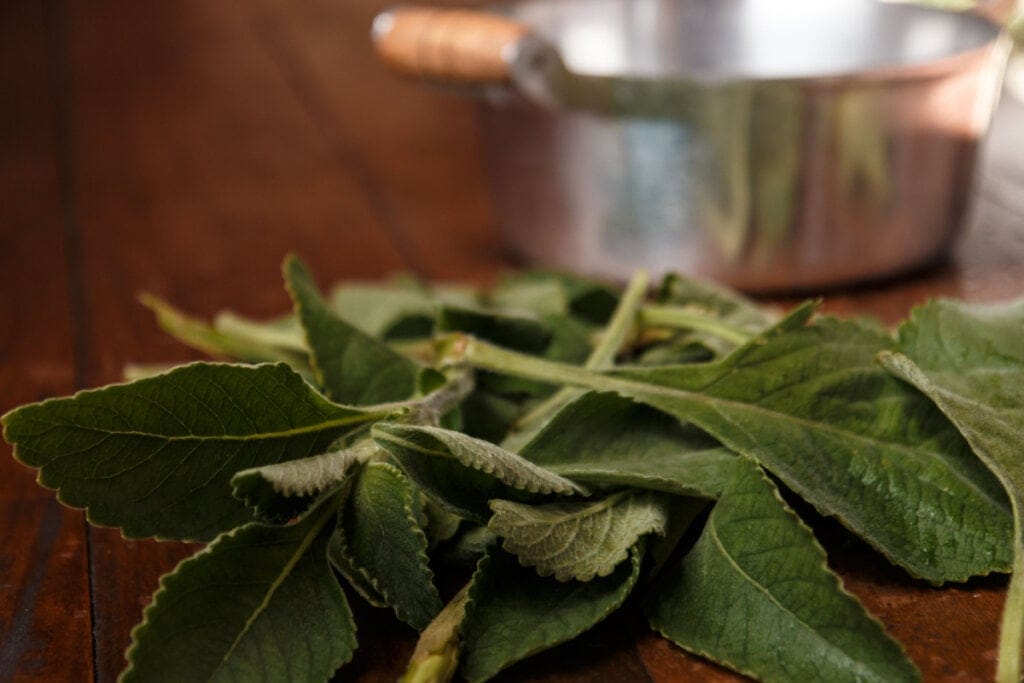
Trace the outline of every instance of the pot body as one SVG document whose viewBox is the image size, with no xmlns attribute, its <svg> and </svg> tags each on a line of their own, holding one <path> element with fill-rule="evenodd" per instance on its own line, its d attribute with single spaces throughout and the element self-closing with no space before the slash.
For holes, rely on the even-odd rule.
<svg viewBox="0 0 1024 683">
<path fill-rule="evenodd" d="M 964 220 L 980 143 L 995 106 L 1008 47 L 1000 39 L 995 41 L 908 69 L 875 69 L 869 74 L 845 73 L 824 77 L 660 78 L 610 84 L 617 105 L 602 111 L 557 111 L 536 106 L 508 92 L 482 105 L 484 145 L 506 243 L 531 262 L 619 279 L 640 267 L 659 272 L 674 270 L 710 277 L 752 292 L 819 288 L 884 277 L 932 262 L 946 254 Z"/>
</svg>

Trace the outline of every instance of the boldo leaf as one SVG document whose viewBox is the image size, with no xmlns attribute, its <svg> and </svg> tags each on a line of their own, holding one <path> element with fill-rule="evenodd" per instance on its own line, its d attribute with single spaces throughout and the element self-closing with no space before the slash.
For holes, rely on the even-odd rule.
<svg viewBox="0 0 1024 683">
<path fill-rule="evenodd" d="M 1008 682 L 1021 680 L 1021 649 L 1024 636 L 1024 342 L 1024 301 L 994 306 L 973 306 L 950 301 L 935 301 L 916 309 L 898 331 L 900 353 L 882 354 L 882 364 L 896 376 L 910 383 L 931 399 L 963 434 L 978 456 L 1000 480 L 1009 496 L 1014 510 L 1014 561 L 1012 578 L 1003 617 L 997 680 Z"/>
<path fill-rule="evenodd" d="M 394 423 L 376 423 L 371 433 L 378 444 L 392 455 L 408 476 L 414 480 L 426 494 L 458 516 L 484 523 L 489 516 L 487 502 L 492 499 L 510 497 L 509 492 L 518 491 L 539 494 L 585 494 L 585 490 L 578 485 L 489 442 L 473 438 L 461 433 L 435 427 L 409 425 Z"/>
<path fill-rule="evenodd" d="M 307 269 L 296 257 L 290 256 L 284 262 L 284 275 L 309 347 L 315 376 L 331 399 L 347 404 L 366 405 L 393 402 L 409 398 L 416 391 L 419 366 L 372 337 L 344 322 L 326 305 Z"/>
<path fill-rule="evenodd" d="M 807 527 L 788 509 L 771 482 L 756 465 L 748 461 L 737 464 L 733 478 L 712 511 L 700 539 L 678 566 L 665 568 L 666 579 L 649 602 L 648 613 L 653 627 L 681 647 L 762 681 L 896 682 L 918 680 L 919 675 L 901 648 L 865 610 L 855 598 L 843 590 L 840 580 L 826 567 L 825 554 Z"/>
<path fill-rule="evenodd" d="M 145 613 L 143 622 L 132 631 L 133 641 L 126 655 L 129 663 L 120 680 L 129 683 L 135 681 L 238 681 L 327 680 L 340 666 L 350 660 L 356 647 L 355 628 L 350 609 L 327 561 L 326 546 L 334 514 L 333 506 L 323 504 L 299 523 L 286 527 L 266 527 L 254 523 L 219 537 L 212 545 L 185 561 L 161 580 L 161 586 Z"/>
<path fill-rule="evenodd" d="M 614 393 L 589 392 L 559 411 L 539 434 L 519 452 L 523 458 L 578 482 L 599 485 L 626 486 L 706 498 L 716 498 L 730 477 L 736 458 L 735 454 L 701 431 L 681 424 L 677 419 Z"/>
<path fill-rule="evenodd" d="M 364 457 L 361 451 L 353 448 L 340 451 L 331 451 L 319 455 L 239 471 L 231 480 L 234 495 L 256 511 L 257 518 L 274 523 L 283 523 L 303 512 L 311 505 L 316 495 L 327 491 L 345 478 L 353 466 Z"/>
<path fill-rule="evenodd" d="M 216 322 L 212 326 L 204 321 L 188 315 L 153 295 L 143 294 L 140 298 L 141 302 L 154 313 L 158 324 L 165 332 L 185 345 L 216 357 L 254 363 L 265 362 L 286 362 L 300 372 L 308 372 L 307 355 L 305 349 L 280 343 L 281 339 L 239 333 L 237 329 L 227 326 L 222 329 Z"/>
<path fill-rule="evenodd" d="M 616 376 L 644 384 L 622 392 L 697 425 L 735 451 L 754 458 L 825 514 L 834 516 L 910 573 L 935 583 L 1006 570 L 1010 553 L 1010 523 L 1005 496 L 943 416 L 914 392 L 888 378 L 875 363 L 875 356 L 890 344 L 890 339 L 857 325 L 826 318 L 807 326 L 809 309 L 804 308 L 759 339 L 744 346 L 719 363 L 671 368 L 622 370 Z"/>
<path fill-rule="evenodd" d="M 15 457 L 28 466 L 40 468 L 39 483 L 56 490 L 62 503 L 87 509 L 89 520 L 96 524 L 121 527 L 126 537 L 206 540 L 253 519 L 250 510 L 231 495 L 230 478 L 240 470 L 301 458 L 326 450 L 330 443 L 360 424 L 385 415 L 329 403 L 285 364 L 251 366 L 195 363 L 149 379 L 79 393 L 70 398 L 54 399 L 16 409 L 2 418 L 5 439 L 15 446 Z"/>
<path fill-rule="evenodd" d="M 912 389 L 888 376 L 874 360 L 893 341 L 862 326 L 826 318 L 808 325 L 813 308 L 804 306 L 761 336 L 748 343 L 720 362 L 698 365 L 621 368 L 601 374 L 513 353 L 468 338 L 454 338 L 448 347 L 478 367 L 620 393 L 702 428 L 734 451 L 757 460 L 821 512 L 835 517 L 913 575 L 938 583 L 1009 568 L 1012 532 L 1008 503 L 999 483 L 971 452 L 969 446 L 934 406 Z"/>
<path fill-rule="evenodd" d="M 472 580 L 462 628 L 463 646 L 462 675 L 471 683 L 487 680 L 514 663 L 576 637 L 606 618 L 622 604 L 633 588 L 639 575 L 642 551 L 638 546 L 632 550 L 630 561 L 622 564 L 609 576 L 586 582 L 561 582 L 541 576 L 531 569 L 520 566 L 514 557 L 495 547 L 482 559 Z"/>
<path fill-rule="evenodd" d="M 617 565 L 628 557 L 630 548 L 641 538 L 650 533 L 663 534 L 667 525 L 668 497 L 664 495 L 626 490 L 596 501 L 555 503 L 534 506 L 503 500 L 493 500 L 490 504 L 494 513 L 487 527 L 503 539 L 503 549 L 517 556 L 521 565 L 534 567 L 541 576 L 553 576 L 560 581 L 586 581 L 611 574 Z"/>
<path fill-rule="evenodd" d="M 355 477 L 339 517 L 338 529 L 332 542 L 332 555 L 341 554 L 351 571 L 359 573 L 363 583 L 372 586 L 373 593 L 394 609 L 397 617 L 419 631 L 424 629 L 443 607 L 433 581 L 433 574 L 428 565 L 426 536 L 417 521 L 415 491 L 411 483 L 395 466 L 381 462 L 366 463 Z"/>
</svg>

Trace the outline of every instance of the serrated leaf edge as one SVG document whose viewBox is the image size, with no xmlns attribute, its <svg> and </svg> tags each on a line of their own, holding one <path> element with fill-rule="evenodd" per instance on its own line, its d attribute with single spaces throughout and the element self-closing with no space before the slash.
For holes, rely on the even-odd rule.
<svg viewBox="0 0 1024 683">
<path fill-rule="evenodd" d="M 774 496 L 784 511 L 808 537 L 813 548 L 820 558 L 818 565 L 832 580 L 839 593 L 848 597 L 857 605 L 860 614 L 879 627 L 882 635 L 894 643 L 920 677 L 916 664 L 908 657 L 905 646 L 888 631 L 882 621 L 865 608 L 858 597 L 846 589 L 842 578 L 827 566 L 827 553 L 817 540 L 812 530 L 788 505 L 782 497 L 778 489 L 759 464 L 745 456 L 741 456 L 756 467 L 762 480 L 768 484 Z M 664 638 L 682 649 L 756 680 L 758 676 L 755 671 L 743 669 L 724 658 L 715 656 L 699 648 L 685 645 L 677 642 L 666 633 L 648 614 L 647 619 L 651 628 Z M 779 603 L 766 588 L 756 581 L 740 567 L 718 539 L 717 533 L 712 529 L 715 536 L 715 544 L 726 556 L 731 564 L 759 590 L 781 609 L 802 624 L 803 620 Z M 824 642 L 832 648 L 838 647 L 829 641 Z M 657 592 L 648 599 L 652 601 L 657 599 Z M 711 525 L 714 521 L 709 517 L 707 524 Z"/>
<path fill-rule="evenodd" d="M 435 576 L 429 565 L 429 558 L 426 552 L 429 546 L 428 539 L 417 521 L 413 507 L 415 498 L 413 484 L 398 467 L 386 462 L 376 462 L 369 465 L 385 468 L 391 475 L 397 475 L 404 485 L 403 506 L 410 529 L 420 543 L 416 558 L 430 587 L 441 604 L 441 599 L 434 582 Z M 357 563 L 348 549 L 349 545 L 344 533 L 343 525 L 339 524 L 336 531 L 341 539 L 340 550 L 352 571 L 358 572 L 360 578 L 368 584 L 401 621 L 420 630 L 411 621 L 409 615 L 403 607 L 394 600 L 376 578 L 371 575 L 366 569 Z M 350 581 L 354 588 L 361 593 L 368 602 L 375 604 L 355 583 Z"/>
<path fill-rule="evenodd" d="M 623 584 L 624 590 L 620 588 L 619 594 L 621 598 L 604 609 L 597 618 L 584 628 L 577 630 L 566 638 L 554 643 L 539 646 L 518 658 L 504 662 L 491 676 L 496 675 L 510 666 L 575 638 L 594 627 L 620 608 L 635 587 L 639 576 L 644 550 L 644 544 L 642 539 L 630 549 L 631 572 L 628 581 Z M 492 555 L 489 551 L 479 561 L 472 577 L 464 612 L 465 616 L 459 630 L 460 641 L 464 639 L 463 627 L 470 621 L 479 595 L 478 579 L 492 562 Z M 463 660 L 460 655 L 459 670 L 469 683 L 482 683 L 490 678 L 468 678 L 463 670 Z"/>
<path fill-rule="evenodd" d="M 580 485 L 545 468 L 541 467 L 510 451 L 505 450 L 494 444 L 467 436 L 460 432 L 453 432 L 460 437 L 480 442 L 490 448 L 502 450 L 521 464 L 524 470 L 537 476 L 532 479 L 516 472 L 510 472 L 499 467 L 493 460 L 486 458 L 471 458 L 461 457 L 458 453 L 427 448 L 389 432 L 387 428 L 413 429 L 429 434 L 440 442 L 444 441 L 434 433 L 448 431 L 441 428 L 422 426 L 413 427 L 392 423 L 378 422 L 371 428 L 371 434 L 376 441 L 390 443 L 402 448 L 434 457 L 453 459 L 466 467 L 491 476 L 505 484 L 524 491 L 542 494 L 589 495 L 589 491 Z"/>
<path fill-rule="evenodd" d="M 553 569 L 542 561 L 533 561 L 523 554 L 531 544 L 521 543 L 509 536 L 502 535 L 492 523 L 502 510 L 534 507 L 524 504 L 497 499 L 488 502 L 494 514 L 488 524 L 488 528 L 502 539 L 502 547 L 509 553 L 515 556 L 521 566 L 535 569 L 540 576 L 545 577 L 552 576 L 560 582 L 576 581 L 585 582 L 611 575 L 622 561 L 627 559 L 632 548 L 639 539 L 651 533 L 663 533 L 667 519 L 663 519 L 658 527 L 642 527 L 633 541 L 616 554 L 602 563 L 603 569 L 586 572 L 575 572 L 571 568 L 561 567 Z M 590 507 L 583 508 L 578 512 L 567 516 L 567 519 L 585 518 L 605 513 L 612 514 L 611 509 L 628 499 L 632 506 L 632 500 L 638 497 L 652 498 L 651 493 L 641 490 L 628 490 L 612 494 L 598 501 L 579 503 Z M 592 544 L 600 548 L 602 543 Z M 587 559 L 593 556 L 592 552 Z M 570 543 L 575 543 L 575 538 Z"/>
<path fill-rule="evenodd" d="M 185 567 L 200 561 L 207 555 L 212 553 L 219 542 L 233 538 L 254 526 L 268 526 L 257 523 L 253 523 L 238 527 L 222 534 L 200 551 L 182 561 L 172 570 L 161 576 L 158 588 L 153 594 L 150 602 L 143 611 L 143 618 L 130 632 L 131 642 L 124 655 L 128 665 L 119 675 L 117 681 L 123 681 L 134 668 L 133 655 L 138 648 L 139 636 L 144 634 L 149 626 L 149 616 L 158 608 L 158 599 L 168 591 L 167 581 L 175 576 Z M 249 617 L 225 654 L 221 658 L 218 668 L 225 663 L 255 621 L 265 610 L 276 591 L 309 549 L 324 526 L 333 515 L 334 509 L 329 505 L 324 505 L 324 509 L 316 512 L 322 516 L 303 538 L 297 551 L 285 566 L 279 577 L 273 582 L 257 609 Z M 352 660 L 356 649 L 355 638 L 357 627 L 349 612 L 353 645 L 346 659 L 340 663 L 338 668 Z"/>
</svg>

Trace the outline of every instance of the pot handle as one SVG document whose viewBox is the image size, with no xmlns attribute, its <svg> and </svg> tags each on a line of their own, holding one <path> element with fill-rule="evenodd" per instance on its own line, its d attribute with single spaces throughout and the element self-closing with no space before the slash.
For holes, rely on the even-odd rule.
<svg viewBox="0 0 1024 683">
<path fill-rule="evenodd" d="M 428 80 L 465 85 L 509 82 L 510 68 L 530 31 L 526 25 L 505 17 L 474 10 L 402 7 L 385 11 L 373 20 L 372 38 L 378 57 L 396 73 Z"/>
</svg>

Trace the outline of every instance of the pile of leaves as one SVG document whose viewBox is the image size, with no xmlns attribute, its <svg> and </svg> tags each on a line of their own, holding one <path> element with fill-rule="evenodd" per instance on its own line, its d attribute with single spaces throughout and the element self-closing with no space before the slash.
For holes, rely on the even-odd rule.
<svg viewBox="0 0 1024 683">
<path fill-rule="evenodd" d="M 650 295 L 646 276 L 637 275 L 624 291 L 570 276 L 534 272 L 508 277 L 486 293 L 399 279 L 381 285 L 341 284 L 325 299 L 300 261 L 290 257 L 283 266 L 295 313 L 263 323 L 225 312 L 208 324 L 147 297 L 162 327 L 184 343 L 235 363 L 198 362 L 171 369 L 133 368 L 134 381 L 22 407 L 3 417 L 4 434 L 22 463 L 39 469 L 39 482 L 97 524 L 120 527 L 126 537 L 210 542 L 165 577 L 134 632 L 123 680 L 327 680 L 356 653 L 356 627 L 341 584 L 421 632 L 406 681 L 486 680 L 512 664 L 585 632 L 632 597 L 655 630 L 684 649 L 756 678 L 774 681 L 906 681 L 920 676 L 902 648 L 828 570 L 824 549 L 781 494 L 839 523 L 909 574 L 937 585 L 1015 569 L 1004 618 L 998 678 L 1019 680 L 1022 618 L 1020 503 L 1024 484 L 1024 302 L 986 308 L 939 300 L 916 309 L 894 334 L 868 321 L 817 316 L 813 301 L 780 316 L 714 286 L 670 276 Z M 461 568 L 469 582 L 444 605 L 434 574 Z"/>
</svg>

